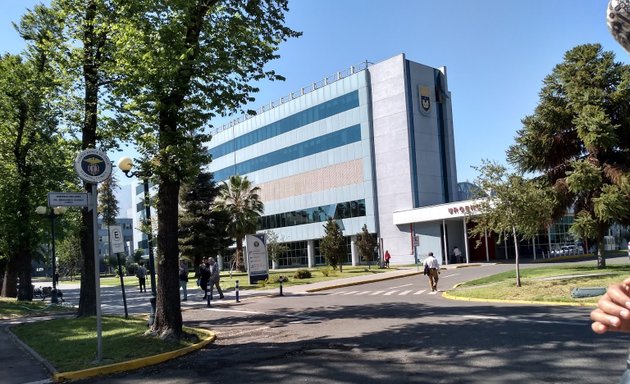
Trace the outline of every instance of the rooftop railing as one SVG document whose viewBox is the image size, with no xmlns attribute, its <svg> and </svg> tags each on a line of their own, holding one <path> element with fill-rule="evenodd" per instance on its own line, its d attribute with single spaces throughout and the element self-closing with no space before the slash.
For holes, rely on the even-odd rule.
<svg viewBox="0 0 630 384">
<path fill-rule="evenodd" d="M 244 114 L 229 122 L 218 127 L 214 127 L 210 129 L 210 134 L 216 134 L 232 127 L 255 116 L 263 113 L 306 94 L 362 71 L 368 68 L 373 63 L 366 61 L 356 65 L 352 66 L 345 70 L 336 72 L 335 74 L 328 76 L 321 80 L 310 84 L 301 88 L 297 91 L 291 93 L 267 104 L 263 105 L 256 110 L 254 115 Z"/>
</svg>

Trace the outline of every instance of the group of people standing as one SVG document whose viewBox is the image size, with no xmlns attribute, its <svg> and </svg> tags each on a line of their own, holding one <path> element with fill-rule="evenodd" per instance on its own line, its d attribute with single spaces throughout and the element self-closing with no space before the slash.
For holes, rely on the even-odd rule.
<svg viewBox="0 0 630 384">
<path fill-rule="evenodd" d="M 199 285 L 204 293 L 203 299 L 207 299 L 208 297 L 213 298 L 213 288 L 216 287 L 220 299 L 224 299 L 224 295 L 220 286 L 220 271 L 218 263 L 211 257 L 207 258 L 204 258 L 199 266 L 198 275 L 197 273 Z"/>
</svg>

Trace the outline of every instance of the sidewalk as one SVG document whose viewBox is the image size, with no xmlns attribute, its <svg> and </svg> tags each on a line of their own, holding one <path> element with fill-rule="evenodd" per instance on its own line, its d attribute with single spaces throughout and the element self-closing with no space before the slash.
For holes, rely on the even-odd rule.
<svg viewBox="0 0 630 384">
<path fill-rule="evenodd" d="M 2 383 L 9 384 L 40 383 L 52 383 L 52 367 L 45 361 L 35 355 L 33 351 L 14 337 L 7 328 L 11 325 L 21 323 L 24 319 L 4 320 L 0 321 L 0 366 L 0 375 Z M 301 294 L 342 287 L 392 279 L 421 274 L 422 270 L 415 267 L 398 268 L 400 269 L 392 269 L 382 273 L 357 276 L 301 285 L 283 287 L 283 294 Z M 244 290 L 239 292 L 240 302 L 258 298 L 279 295 L 279 288 L 265 290 Z M 235 303 L 234 290 L 226 291 L 226 299 L 212 301 L 212 305 L 228 306 Z M 204 302 L 190 299 L 182 304 L 182 310 L 198 308 Z M 35 318 L 28 321 L 39 321 L 48 318 Z M 443 268 L 454 268 L 457 266 L 443 266 Z"/>
</svg>

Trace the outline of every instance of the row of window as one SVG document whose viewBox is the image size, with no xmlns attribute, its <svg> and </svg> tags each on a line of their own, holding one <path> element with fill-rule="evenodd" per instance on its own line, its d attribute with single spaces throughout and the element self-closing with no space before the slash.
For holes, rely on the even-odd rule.
<svg viewBox="0 0 630 384">
<path fill-rule="evenodd" d="M 294 242 L 284 243 L 290 250 L 278 256 L 278 267 L 302 267 L 308 265 L 308 241 L 298 241 Z M 314 259 L 315 265 L 325 265 L 326 263 L 324 256 L 320 252 L 320 240 L 314 240 Z M 351 249 L 351 237 L 345 237 L 347 251 L 345 256 L 341 261 L 342 264 L 347 264 L 352 262 Z"/>
<path fill-rule="evenodd" d="M 366 216 L 365 200 L 361 199 L 342 203 L 328 205 L 265 216 L 261 217 L 258 224 L 258 229 L 263 230 L 293 226 L 314 223 L 325 222 L 328 218 L 341 219 Z"/>
<path fill-rule="evenodd" d="M 361 140 L 361 129 L 360 125 L 355 125 L 350 127 L 321 136 L 284 148 L 269 153 L 216 171 L 214 173 L 214 179 L 218 181 L 223 181 L 236 174 L 242 175 L 311 155 L 328 150 L 356 142 Z"/>
<path fill-rule="evenodd" d="M 215 159 L 246 147 L 285 133 L 306 125 L 329 117 L 354 108 L 359 107 L 359 99 L 357 90 L 352 92 L 307 109 L 262 127 L 219 145 L 209 150 L 210 153 Z"/>
</svg>

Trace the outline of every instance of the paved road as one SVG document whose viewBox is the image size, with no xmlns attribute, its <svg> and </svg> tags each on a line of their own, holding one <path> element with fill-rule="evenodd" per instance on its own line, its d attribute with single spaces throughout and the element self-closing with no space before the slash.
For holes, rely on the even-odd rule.
<svg viewBox="0 0 630 384">
<path fill-rule="evenodd" d="M 402 383 L 611 383 L 617 381 L 625 361 L 628 339 L 617 335 L 597 336 L 590 331 L 588 318 L 589 308 L 492 304 L 452 301 L 428 293 L 426 279 L 422 275 L 314 293 L 301 293 L 297 288 L 289 291 L 286 296 L 247 300 L 237 305 L 230 301 L 218 302 L 211 309 L 198 306 L 183 313 L 187 324 L 211 329 L 219 335 L 216 343 L 195 353 L 159 366 L 85 382 L 106 383 L 144 383 L 148 380 L 158 383 L 295 383 L 373 383 L 387 381 Z M 474 276 L 496 273 L 514 266 L 490 266 L 449 270 L 441 274 L 441 285 L 443 289 Z"/>
</svg>

